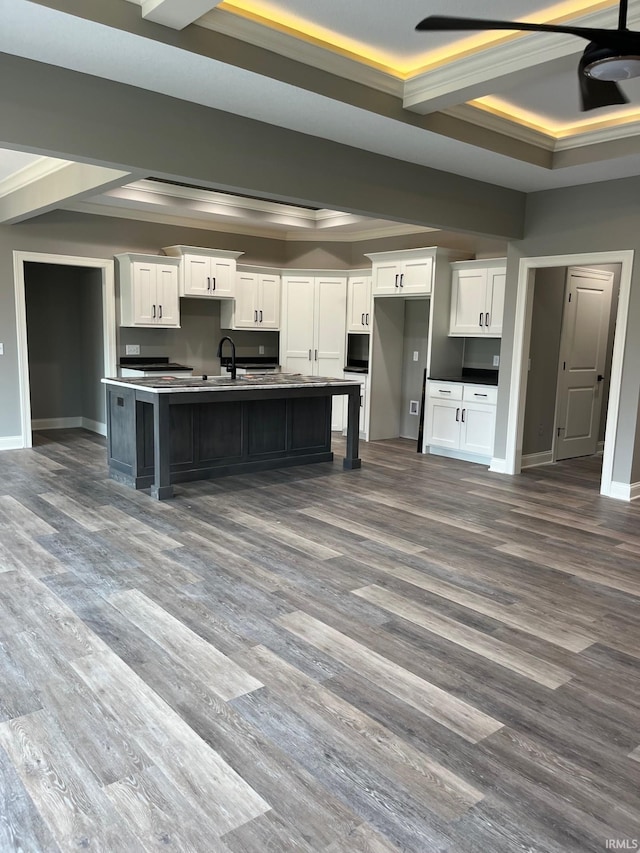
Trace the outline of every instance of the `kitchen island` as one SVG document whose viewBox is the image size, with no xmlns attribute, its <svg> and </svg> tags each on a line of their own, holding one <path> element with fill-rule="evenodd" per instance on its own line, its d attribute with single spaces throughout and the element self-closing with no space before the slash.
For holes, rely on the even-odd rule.
<svg viewBox="0 0 640 853">
<path fill-rule="evenodd" d="M 267 376 L 188 378 L 162 376 L 147 378 L 103 378 L 107 393 L 107 437 L 109 477 L 138 489 L 150 488 L 152 497 L 161 500 L 173 497 L 173 483 L 331 460 L 331 405 L 333 396 L 348 395 L 348 420 L 344 469 L 356 469 L 362 464 L 358 456 L 359 441 L 360 383 L 348 380 L 287 374 Z"/>
</svg>

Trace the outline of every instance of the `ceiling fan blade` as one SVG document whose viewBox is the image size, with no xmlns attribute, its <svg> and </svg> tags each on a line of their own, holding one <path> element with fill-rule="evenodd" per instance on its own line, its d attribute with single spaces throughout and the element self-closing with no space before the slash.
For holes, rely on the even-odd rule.
<svg viewBox="0 0 640 853">
<path fill-rule="evenodd" d="M 626 30 L 613 30 L 514 21 L 510 22 L 504 21 L 442 16 L 428 16 L 415 27 L 417 31 L 465 31 L 504 30 L 560 33 L 574 35 L 607 47 L 618 48 L 625 51 L 640 50 L 640 33 Z"/>
<path fill-rule="evenodd" d="M 581 111 L 587 111 L 613 105 L 620 105 L 629 103 L 629 99 L 624 94 L 618 85 L 614 82 L 598 80 L 591 77 L 584 73 L 585 58 L 583 55 L 578 67 L 578 74 L 580 91 Z"/>
</svg>

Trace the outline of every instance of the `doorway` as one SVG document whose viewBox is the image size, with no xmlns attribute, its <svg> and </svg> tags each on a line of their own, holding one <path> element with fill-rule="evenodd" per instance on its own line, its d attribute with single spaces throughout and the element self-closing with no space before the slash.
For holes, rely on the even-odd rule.
<svg viewBox="0 0 640 853">
<path fill-rule="evenodd" d="M 105 432 L 100 410 L 101 389 L 96 389 L 97 375 L 116 375 L 116 339 L 114 265 L 112 260 L 34 253 L 14 252 L 14 278 L 18 340 L 18 367 L 19 371 L 22 447 L 32 447 L 32 428 L 81 426 L 100 433 Z M 95 374 L 88 382 L 84 400 L 82 390 L 69 388 L 69 373 L 77 379 Z M 41 286 L 47 289 L 39 291 L 49 309 L 48 313 L 38 309 L 38 291 Z M 97 325 L 97 333 L 92 336 L 81 327 L 84 321 Z M 65 286 L 60 285 L 60 300 L 56 303 L 56 282 L 65 282 Z M 67 329 L 67 335 L 56 337 L 55 330 Z M 67 314 L 73 313 L 78 322 L 75 326 Z M 31 342 L 27 323 L 31 314 Z M 93 282 L 92 294 L 83 292 Z M 82 364 L 74 364 L 74 352 Z M 48 360 L 48 354 L 54 352 L 56 356 Z M 77 305 L 73 293 L 80 299 Z M 30 356 L 34 363 L 30 369 Z"/>
<path fill-rule="evenodd" d="M 600 488 L 601 494 L 629 501 L 631 494 L 630 484 L 612 482 L 613 464 L 620 400 L 623 358 L 626 336 L 634 252 L 630 250 L 570 255 L 521 258 L 520 262 L 517 293 L 514 332 L 513 358 L 509 398 L 509 405 L 504 468 L 498 459 L 491 469 L 511 474 L 519 473 L 522 466 L 522 454 L 528 372 L 528 353 L 530 344 L 534 289 L 536 271 L 540 269 L 575 266 L 589 267 L 601 265 L 620 264 L 620 282 L 611 360 L 610 383 L 604 438 L 602 469 Z"/>
<path fill-rule="evenodd" d="M 620 273 L 620 264 L 603 267 L 561 267 L 536 270 L 533 300 L 522 452 L 522 468 L 593 455 L 603 448 Z"/>
</svg>

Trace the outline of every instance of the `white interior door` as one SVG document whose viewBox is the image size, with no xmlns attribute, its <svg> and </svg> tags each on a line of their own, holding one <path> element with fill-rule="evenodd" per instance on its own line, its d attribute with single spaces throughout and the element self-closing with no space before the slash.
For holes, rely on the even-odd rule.
<svg viewBox="0 0 640 853">
<path fill-rule="evenodd" d="M 595 454 L 597 445 L 603 392 L 603 382 L 613 290 L 613 273 L 571 267 L 568 271 L 561 339 L 557 393 L 555 455 L 556 460 Z"/>
</svg>

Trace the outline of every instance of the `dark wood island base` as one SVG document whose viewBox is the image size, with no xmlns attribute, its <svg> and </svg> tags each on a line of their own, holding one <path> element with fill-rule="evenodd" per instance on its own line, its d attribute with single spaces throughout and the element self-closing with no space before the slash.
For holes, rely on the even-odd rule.
<svg viewBox="0 0 640 853">
<path fill-rule="evenodd" d="M 150 379 L 103 379 L 107 387 L 107 437 L 109 477 L 137 489 L 150 488 L 152 497 L 161 500 L 173 497 L 173 483 L 333 460 L 331 441 L 331 406 L 333 395 L 348 395 L 348 424 L 344 470 L 360 468 L 359 440 L 360 384 L 344 380 L 284 375 L 274 378 L 227 380 L 221 377 L 203 380 L 162 377 Z"/>
</svg>

